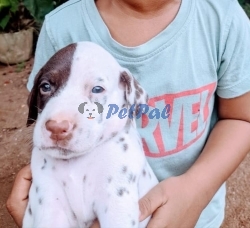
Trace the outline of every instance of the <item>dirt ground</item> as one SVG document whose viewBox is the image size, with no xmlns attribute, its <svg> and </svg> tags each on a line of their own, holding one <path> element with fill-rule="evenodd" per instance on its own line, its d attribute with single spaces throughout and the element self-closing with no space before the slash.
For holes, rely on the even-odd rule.
<svg viewBox="0 0 250 228">
<path fill-rule="evenodd" d="M 27 107 L 26 103 L 28 92 L 26 89 L 27 78 L 31 70 L 33 60 L 28 61 L 28 62 L 14 66 L 9 66 L 0 65 L 0 228 L 9 228 L 16 227 L 11 217 L 6 210 L 6 200 L 11 189 L 14 178 L 19 169 L 29 162 L 30 155 L 31 131 L 25 127 L 27 115 Z M 236 171 L 230 178 L 227 183 L 228 193 L 227 198 L 226 217 L 222 228 L 250 228 L 250 153 Z"/>
</svg>

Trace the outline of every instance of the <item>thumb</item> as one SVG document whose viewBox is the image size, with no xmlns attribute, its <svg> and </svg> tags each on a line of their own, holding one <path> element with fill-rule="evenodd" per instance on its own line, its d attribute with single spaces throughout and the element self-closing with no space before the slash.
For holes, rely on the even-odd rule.
<svg viewBox="0 0 250 228">
<path fill-rule="evenodd" d="M 165 204 L 167 200 L 165 194 L 164 195 L 164 190 L 162 185 L 161 183 L 157 185 L 147 193 L 144 197 L 139 200 L 139 204 L 140 214 L 139 220 L 142 221 L 155 212 L 153 211 L 155 211 L 164 204 Z"/>
</svg>

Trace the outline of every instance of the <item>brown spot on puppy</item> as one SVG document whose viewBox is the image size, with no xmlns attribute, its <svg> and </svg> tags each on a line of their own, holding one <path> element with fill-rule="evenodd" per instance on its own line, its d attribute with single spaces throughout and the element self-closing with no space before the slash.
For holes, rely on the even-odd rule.
<svg viewBox="0 0 250 228">
<path fill-rule="evenodd" d="M 55 96 L 66 83 L 69 77 L 74 53 L 76 49 L 76 44 L 72 44 L 60 50 L 50 58 L 48 62 L 43 66 L 36 76 L 34 81 L 34 85 L 30 93 L 28 100 L 29 112 L 27 121 L 26 125 L 29 126 L 36 121 L 38 115 L 43 109 L 46 104 L 51 97 Z M 44 87 L 46 92 L 41 92 Z"/>
</svg>

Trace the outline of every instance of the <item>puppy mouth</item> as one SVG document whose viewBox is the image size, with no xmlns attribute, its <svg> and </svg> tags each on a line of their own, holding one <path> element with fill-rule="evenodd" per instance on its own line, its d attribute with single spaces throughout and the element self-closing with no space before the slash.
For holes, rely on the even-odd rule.
<svg viewBox="0 0 250 228">
<path fill-rule="evenodd" d="M 94 119 L 96 117 L 86 117 L 89 119 Z"/>
<path fill-rule="evenodd" d="M 67 156 L 67 155 L 75 153 L 74 151 L 67 149 L 57 146 L 53 146 L 49 147 L 41 147 L 42 150 L 47 150 L 45 151 L 52 150 L 57 150 L 55 151 L 59 152 L 60 155 Z"/>
</svg>

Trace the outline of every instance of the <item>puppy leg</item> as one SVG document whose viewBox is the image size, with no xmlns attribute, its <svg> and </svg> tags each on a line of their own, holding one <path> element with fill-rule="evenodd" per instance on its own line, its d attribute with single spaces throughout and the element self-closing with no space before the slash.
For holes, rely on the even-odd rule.
<svg viewBox="0 0 250 228">
<path fill-rule="evenodd" d="M 135 227 L 135 228 L 139 226 L 139 216 L 138 195 L 138 191 L 134 189 L 130 189 L 126 187 L 120 189 L 118 189 L 116 195 L 111 196 L 107 197 L 105 203 L 102 203 L 99 207 L 97 211 L 97 216 L 99 220 L 101 227 L 105 227 L 103 228 L 110 227 Z"/>
<path fill-rule="evenodd" d="M 29 208 L 31 208 L 30 203 L 30 201 L 27 206 L 23 220 L 23 224 L 22 227 L 25 228 L 30 228 L 34 227 L 34 216 L 32 216 L 32 210 Z"/>
<path fill-rule="evenodd" d="M 45 227 L 51 228 L 52 227 L 73 227 L 76 221 L 72 213 L 68 204 L 67 198 L 63 189 L 59 182 L 55 180 L 54 172 L 52 168 L 53 166 L 52 160 L 38 149 L 34 148 L 32 152 L 31 164 L 31 168 L 33 179 L 29 194 L 29 203 L 25 213 L 25 216 L 23 222 L 23 228 L 30 227 L 34 228 Z"/>
<path fill-rule="evenodd" d="M 146 163 L 141 173 L 138 184 L 139 196 L 140 199 L 156 185 L 158 184 L 158 181 L 156 177 L 148 163 L 146 161 Z M 139 224 L 139 228 L 143 228 L 146 227 L 151 217 L 150 215 L 149 217 L 144 220 Z"/>
<path fill-rule="evenodd" d="M 76 227 L 74 219 L 74 215 L 70 213 L 69 208 L 69 204 L 68 206 L 64 194 L 58 190 L 55 194 L 52 189 L 45 189 L 44 187 L 39 189 L 37 188 L 38 184 L 37 183 L 33 183 L 30 190 L 28 207 L 27 206 L 23 222 L 23 228 L 45 228 L 58 227 L 63 228 Z M 42 196 L 46 193 L 46 198 Z"/>
</svg>

